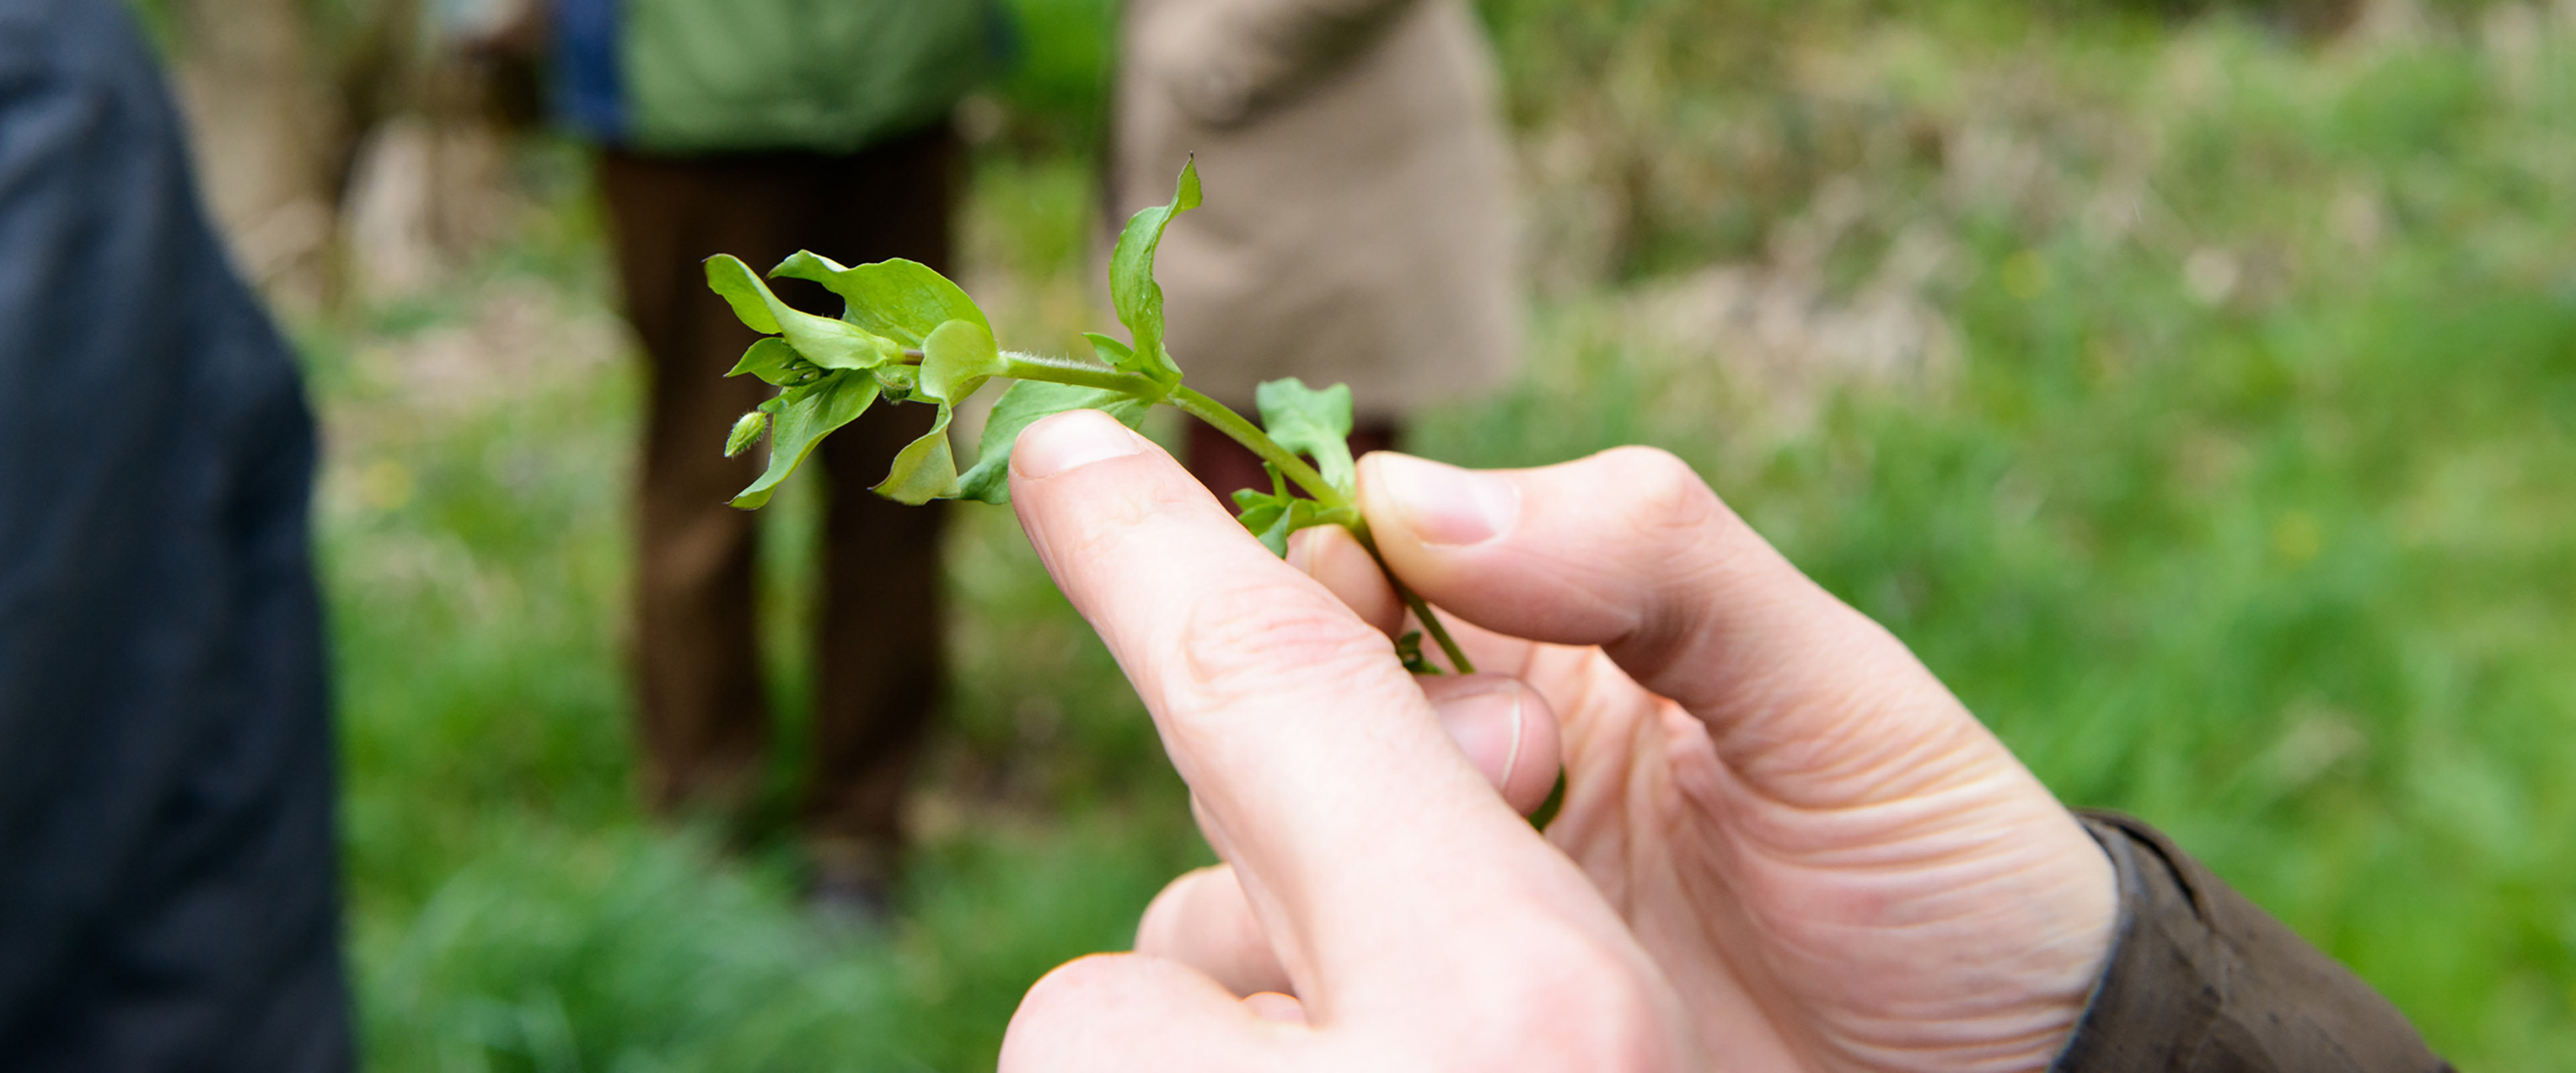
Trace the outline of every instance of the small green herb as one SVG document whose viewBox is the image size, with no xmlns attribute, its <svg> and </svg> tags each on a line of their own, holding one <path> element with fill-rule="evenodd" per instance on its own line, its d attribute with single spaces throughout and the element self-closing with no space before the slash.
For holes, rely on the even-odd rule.
<svg viewBox="0 0 2576 1073">
<path fill-rule="evenodd" d="M 939 411 L 932 430 L 899 451 L 877 493 L 911 505 L 948 497 L 1007 503 L 1009 451 L 1021 430 L 1048 415 L 1082 408 L 1100 409 L 1133 428 L 1154 404 L 1171 405 L 1216 427 L 1264 459 L 1273 488 L 1235 492 L 1238 519 L 1275 554 L 1284 555 L 1290 534 L 1315 525 L 1343 525 L 1375 557 L 1378 551 L 1355 505 L 1355 466 L 1347 441 L 1353 424 L 1351 394 L 1346 384 L 1315 390 L 1292 378 L 1258 385 L 1260 426 L 1187 385 L 1164 340 L 1163 293 L 1154 278 L 1154 255 L 1170 219 L 1200 204 L 1200 184 L 1193 162 L 1182 169 L 1172 203 L 1140 211 L 1126 224 L 1111 258 L 1111 299 L 1130 341 L 1087 332 L 1096 362 L 999 350 L 986 317 L 961 288 L 925 265 L 901 259 L 849 267 L 801 250 L 768 274 L 817 282 L 845 300 L 840 319 L 822 317 L 787 306 L 740 259 L 720 254 L 706 261 L 707 282 L 761 338 L 728 375 L 751 375 L 780 388 L 781 393 L 735 424 L 726 443 L 727 455 L 740 454 L 766 431 L 771 443 L 768 467 L 731 504 L 758 509 L 823 439 L 880 400 L 935 405 Z M 1016 381 L 995 403 L 975 466 L 958 473 L 946 433 L 955 407 L 994 377 Z M 1387 578 L 1459 674 L 1474 668 L 1427 604 L 1388 573 Z M 1421 653 L 1422 632 L 1413 632 L 1395 646 L 1409 670 L 1439 673 Z"/>
</svg>

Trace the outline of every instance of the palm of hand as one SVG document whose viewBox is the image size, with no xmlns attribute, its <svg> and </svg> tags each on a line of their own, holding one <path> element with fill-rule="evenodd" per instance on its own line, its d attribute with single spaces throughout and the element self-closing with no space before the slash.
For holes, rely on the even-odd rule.
<svg viewBox="0 0 2576 1073">
<path fill-rule="evenodd" d="M 1735 1070 L 1963 1070 L 2043 1068 L 2065 1040 L 2097 974 L 2113 913 L 2106 863 L 2065 810 L 1919 666 L 1915 688 L 1869 698 L 1818 698 L 1787 688 L 1746 692 L 1792 710 L 1708 721 L 1639 685 L 1599 648 L 1541 645 L 1477 631 L 1469 643 L 1483 669 L 1520 676 L 1549 700 L 1559 718 L 1569 794 L 1547 835 L 1583 869 L 1679 992 L 1708 1053 Z M 1768 744 L 1741 730 L 1721 750 L 1709 727 L 1775 724 L 1785 718 L 1805 728 Z M 1863 702 L 1838 711 L 1819 708 L 1835 700 Z"/>
<path fill-rule="evenodd" d="M 1844 716 L 1838 733 L 1871 741 L 1863 750 L 1804 740 L 1722 754 L 1699 716 L 1641 686 L 1599 649 L 1544 645 L 1470 629 L 1480 668 L 1525 679 L 1557 709 L 1569 792 L 1547 834 L 1594 882 L 1682 997 L 1709 1055 L 1743 1070 L 1988 1070 L 2044 1068 L 2075 1022 L 2099 967 L 2113 908 L 2088 895 L 2108 888 L 2098 852 L 2065 852 L 2069 838 L 2093 847 L 2057 802 L 1935 682 L 1882 708 Z"/>
</svg>

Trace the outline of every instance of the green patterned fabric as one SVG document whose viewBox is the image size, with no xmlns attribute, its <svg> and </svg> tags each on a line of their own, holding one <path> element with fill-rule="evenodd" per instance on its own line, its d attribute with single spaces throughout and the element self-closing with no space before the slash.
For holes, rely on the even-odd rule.
<svg viewBox="0 0 2576 1073">
<path fill-rule="evenodd" d="M 627 141 L 638 149 L 674 152 L 732 152 L 795 149 L 842 153 L 938 119 L 996 68 L 994 10 L 985 0 L 624 0 L 621 63 L 627 98 Z"/>
</svg>

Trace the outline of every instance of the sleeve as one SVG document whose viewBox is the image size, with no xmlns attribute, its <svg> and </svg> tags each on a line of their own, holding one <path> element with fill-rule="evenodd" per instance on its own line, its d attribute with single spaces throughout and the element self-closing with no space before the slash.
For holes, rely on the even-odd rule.
<svg viewBox="0 0 2576 1073">
<path fill-rule="evenodd" d="M 1419 0 L 1165 0 L 1154 8 L 1134 40 L 1143 75 L 1163 84 L 1186 113 L 1204 124 L 1224 126 L 1242 123 L 1322 79 L 1382 38 Z"/>
<path fill-rule="evenodd" d="M 2051 1073 L 2149 1073 L 2153 1071 L 2313 1071 L 2339 1073 L 2449 1073 L 2452 1067 L 2433 1053 L 2403 1015 L 2366 983 L 2234 891 L 2156 831 L 2132 817 L 2086 810 L 2078 816 L 2114 863 L 2121 892 L 2121 919 L 2115 946 L 2075 1033 Z"/>
</svg>

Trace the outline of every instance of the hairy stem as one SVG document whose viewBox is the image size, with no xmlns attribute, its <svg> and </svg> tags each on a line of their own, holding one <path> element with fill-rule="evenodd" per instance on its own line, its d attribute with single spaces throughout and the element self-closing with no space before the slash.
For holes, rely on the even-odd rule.
<svg viewBox="0 0 2576 1073">
<path fill-rule="evenodd" d="M 1174 389 L 1166 401 L 1171 405 L 1202 420 L 1223 432 L 1276 468 L 1291 482 L 1297 485 L 1326 509 L 1344 509 L 1356 512 L 1356 504 L 1301 458 L 1278 444 L 1250 421 L 1223 404 L 1193 389 L 1183 386 Z"/>
<path fill-rule="evenodd" d="M 1142 398 L 1153 398 L 1161 392 L 1160 385 L 1147 377 L 1074 360 L 1019 352 L 1005 351 L 1003 355 L 1006 367 L 1002 375 L 1015 379 L 1044 381 L 1110 390 Z"/>
</svg>

